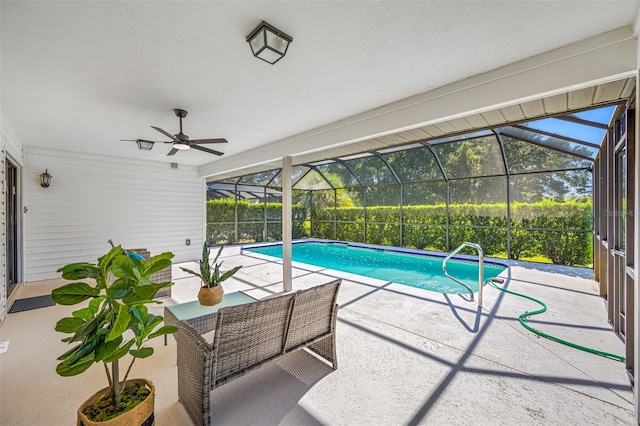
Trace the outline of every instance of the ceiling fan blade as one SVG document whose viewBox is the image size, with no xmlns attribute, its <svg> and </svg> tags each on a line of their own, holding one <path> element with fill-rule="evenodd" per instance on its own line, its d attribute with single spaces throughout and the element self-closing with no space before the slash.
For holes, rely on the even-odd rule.
<svg viewBox="0 0 640 426">
<path fill-rule="evenodd" d="M 155 126 L 150 126 L 154 129 L 163 134 L 171 139 L 175 141 L 179 141 L 178 140 L 175 136 L 160 128 Z"/>
<path fill-rule="evenodd" d="M 223 143 L 228 143 L 227 139 L 221 138 L 216 138 L 212 139 L 198 139 L 189 141 L 192 143 L 201 144 Z"/>
<path fill-rule="evenodd" d="M 176 154 L 179 150 L 175 148 L 173 148 L 167 155 L 167 156 L 171 156 Z"/>
<path fill-rule="evenodd" d="M 194 149 L 212 154 L 220 156 L 224 154 L 223 153 L 215 150 L 213 150 L 206 148 L 194 144 L 190 146 L 193 150 Z"/>
</svg>

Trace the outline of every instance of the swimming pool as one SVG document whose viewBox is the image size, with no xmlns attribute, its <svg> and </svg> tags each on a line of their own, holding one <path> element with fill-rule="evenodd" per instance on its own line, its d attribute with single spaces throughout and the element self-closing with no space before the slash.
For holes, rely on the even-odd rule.
<svg viewBox="0 0 640 426">
<path fill-rule="evenodd" d="M 442 272 L 442 262 L 445 255 L 439 256 L 422 254 L 415 250 L 407 250 L 393 247 L 369 246 L 340 242 L 314 242 L 297 242 L 292 245 L 292 260 L 294 261 L 384 280 L 437 292 L 453 294 L 468 294 L 467 290 L 459 284 L 448 278 Z M 454 258 L 447 262 L 447 272 L 471 287 L 475 293 L 478 289 L 478 263 Z M 241 250 L 282 258 L 282 245 L 278 244 L 244 246 Z M 507 266 L 485 261 L 484 268 L 484 279 L 495 277 L 504 270 Z"/>
</svg>

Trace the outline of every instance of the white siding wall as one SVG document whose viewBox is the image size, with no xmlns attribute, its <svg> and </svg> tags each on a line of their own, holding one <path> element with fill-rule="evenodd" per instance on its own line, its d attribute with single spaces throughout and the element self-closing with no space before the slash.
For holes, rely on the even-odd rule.
<svg viewBox="0 0 640 426">
<path fill-rule="evenodd" d="M 7 313 L 8 298 L 7 300 L 6 265 L 5 236 L 7 231 L 6 228 L 6 193 L 7 187 L 5 179 L 5 161 L 7 156 L 10 156 L 12 160 L 20 169 L 23 164 L 23 147 L 19 140 L 15 135 L 8 120 L 4 115 L 0 115 L 0 228 L 2 231 L 2 237 L 0 240 L 0 322 L 3 321 Z M 18 185 L 20 185 L 20 176 L 18 176 Z M 19 219 L 18 226 L 22 223 Z M 17 247 L 21 247 L 19 241 Z M 21 205 L 19 209 L 21 212 Z"/>
<path fill-rule="evenodd" d="M 128 248 L 148 248 L 152 255 L 167 251 L 175 253 L 174 263 L 199 258 L 203 235 L 203 206 L 204 200 L 203 179 L 199 177 L 197 167 L 181 166 L 173 170 L 169 164 L 128 160 L 117 158 L 56 151 L 30 147 L 26 147 L 24 180 L 26 213 L 25 217 L 26 227 L 25 245 L 26 251 L 26 282 L 59 277 L 56 270 L 65 264 L 78 261 L 94 261 L 109 249 L 108 240 Z M 50 188 L 41 188 L 38 177 L 46 168 L 53 177 Z M 186 238 L 191 240 L 190 247 L 185 245 Z"/>
</svg>

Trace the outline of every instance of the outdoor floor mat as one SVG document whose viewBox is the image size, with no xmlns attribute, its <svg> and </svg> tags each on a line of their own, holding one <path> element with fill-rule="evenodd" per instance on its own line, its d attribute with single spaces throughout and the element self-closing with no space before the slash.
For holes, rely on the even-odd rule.
<svg viewBox="0 0 640 426">
<path fill-rule="evenodd" d="M 50 295 L 43 295 L 41 296 L 19 299 L 16 300 L 13 305 L 8 314 L 19 312 L 40 308 L 47 307 L 55 305 Z"/>
</svg>

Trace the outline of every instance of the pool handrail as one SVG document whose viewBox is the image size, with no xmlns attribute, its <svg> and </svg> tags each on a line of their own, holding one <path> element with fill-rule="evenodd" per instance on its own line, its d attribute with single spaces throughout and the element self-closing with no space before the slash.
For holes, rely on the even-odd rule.
<svg viewBox="0 0 640 426">
<path fill-rule="evenodd" d="M 478 306 L 482 307 L 483 285 L 484 280 L 483 276 L 484 270 L 483 266 L 484 262 L 484 256 L 482 247 L 478 244 L 468 242 L 464 242 L 443 259 L 442 268 L 444 275 L 466 288 L 469 292 L 470 299 L 474 301 L 474 294 L 471 288 L 466 284 L 452 276 L 447 272 L 446 267 L 447 261 L 465 247 L 475 248 L 478 252 L 479 264 L 478 287 L 478 297 L 477 302 Z"/>
</svg>

